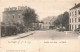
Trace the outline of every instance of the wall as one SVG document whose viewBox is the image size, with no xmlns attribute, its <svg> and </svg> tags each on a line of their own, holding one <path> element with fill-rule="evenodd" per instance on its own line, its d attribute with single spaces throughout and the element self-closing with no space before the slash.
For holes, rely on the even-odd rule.
<svg viewBox="0 0 80 52">
<path fill-rule="evenodd" d="M 79 18 L 80 18 L 80 14 L 77 13 L 79 12 L 80 9 L 80 7 L 79 8 L 73 9 L 69 11 L 69 16 L 71 17 L 69 18 L 69 23 L 71 25 L 71 27 L 68 28 L 71 29 L 73 31 L 79 27 L 78 25 L 80 25 Z M 71 16 L 70 16 L 70 13 L 71 13 Z M 72 14 L 72 12 L 74 13 Z M 76 11 L 76 13 L 75 12 Z M 76 14 L 76 15 L 75 15 Z M 73 26 L 73 27 L 72 26 Z"/>
</svg>

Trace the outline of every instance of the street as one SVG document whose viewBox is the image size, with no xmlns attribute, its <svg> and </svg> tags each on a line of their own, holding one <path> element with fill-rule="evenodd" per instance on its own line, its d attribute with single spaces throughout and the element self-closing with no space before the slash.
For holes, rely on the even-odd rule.
<svg viewBox="0 0 80 52">
<path fill-rule="evenodd" d="M 38 52 L 38 48 L 42 49 L 39 51 L 42 52 L 56 52 L 54 51 L 60 52 L 58 51 L 64 52 L 68 50 L 69 51 L 74 52 L 72 51 L 77 52 L 79 52 L 80 51 L 79 47 L 80 49 L 79 44 L 80 46 L 80 36 L 78 40 L 77 38 L 78 38 L 77 34 L 76 34 L 73 32 L 68 32 L 70 31 L 65 32 L 61 32 L 53 30 L 48 30 L 42 31 L 44 30 L 40 30 L 36 31 L 32 31 L 20 34 L 19 34 L 15 36 L 5 37 L 1 39 L 2 43 L 1 41 L 1 49 L 2 51 L 0 52 L 6 52 L 6 50 L 19 50 L 20 47 L 20 50 L 25 50 L 25 52 L 30 52 L 35 51 L 33 52 Z M 66 42 L 64 43 L 59 43 L 60 42 Z M 45 42 L 50 42 L 48 43 L 43 43 Z M 58 43 L 54 43 L 55 42 L 56 42 Z M 65 50 L 64 48 L 65 46 Z M 68 40 L 69 39 L 71 40 Z"/>
<path fill-rule="evenodd" d="M 50 40 L 63 39 L 74 39 L 78 38 L 78 34 L 75 34 L 77 33 L 67 31 L 61 32 L 54 30 L 36 30 L 38 31 L 33 31 L 25 33 L 19 34 L 15 36 L 5 37 L 1 39 L 11 39 L 15 40 L 19 39 L 23 40 L 21 39 L 32 40 Z"/>
</svg>

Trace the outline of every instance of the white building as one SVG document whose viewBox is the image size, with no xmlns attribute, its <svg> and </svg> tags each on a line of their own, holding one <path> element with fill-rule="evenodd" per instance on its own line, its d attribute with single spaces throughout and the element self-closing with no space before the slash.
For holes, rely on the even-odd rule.
<svg viewBox="0 0 80 52">
<path fill-rule="evenodd" d="M 70 9 L 69 14 L 69 30 L 75 31 L 74 30 L 80 27 L 80 3 L 76 5 L 75 3 L 75 6 Z"/>
<path fill-rule="evenodd" d="M 53 16 L 49 17 L 48 17 L 44 19 L 43 20 L 43 29 L 50 29 L 54 27 L 53 21 L 54 22 L 56 18 Z"/>
</svg>

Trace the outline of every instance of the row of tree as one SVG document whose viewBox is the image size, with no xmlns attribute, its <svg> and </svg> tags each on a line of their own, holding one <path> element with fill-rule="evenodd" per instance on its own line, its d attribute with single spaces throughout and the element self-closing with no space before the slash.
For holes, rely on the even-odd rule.
<svg viewBox="0 0 80 52">
<path fill-rule="evenodd" d="M 22 15 L 25 17 L 23 17 L 24 25 L 26 28 L 31 28 L 32 27 L 32 23 L 38 22 L 38 18 L 37 14 L 36 14 L 34 9 L 28 7 L 26 10 L 24 10 Z M 67 31 L 68 29 L 69 31 L 69 13 L 67 11 L 65 12 L 64 13 L 57 16 L 57 19 L 52 23 L 57 27 L 65 27 Z"/>
<path fill-rule="evenodd" d="M 52 23 L 57 27 L 65 27 L 67 31 L 68 29 L 69 31 L 69 13 L 68 12 L 64 12 L 63 14 L 58 15 L 57 19 Z"/>
</svg>

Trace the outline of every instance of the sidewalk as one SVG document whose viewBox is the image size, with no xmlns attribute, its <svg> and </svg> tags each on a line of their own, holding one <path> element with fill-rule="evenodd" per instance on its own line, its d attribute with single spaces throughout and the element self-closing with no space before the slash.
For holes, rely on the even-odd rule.
<svg viewBox="0 0 80 52">
<path fill-rule="evenodd" d="M 65 31 L 63 32 L 73 33 L 75 31 Z"/>
<path fill-rule="evenodd" d="M 2 39 L 7 39 L 5 40 L 9 39 L 11 40 L 12 39 L 17 39 L 25 37 L 33 34 L 34 32 L 35 34 L 35 31 L 31 31 L 29 32 L 18 34 L 14 36 L 10 36 L 1 38 Z"/>
</svg>

